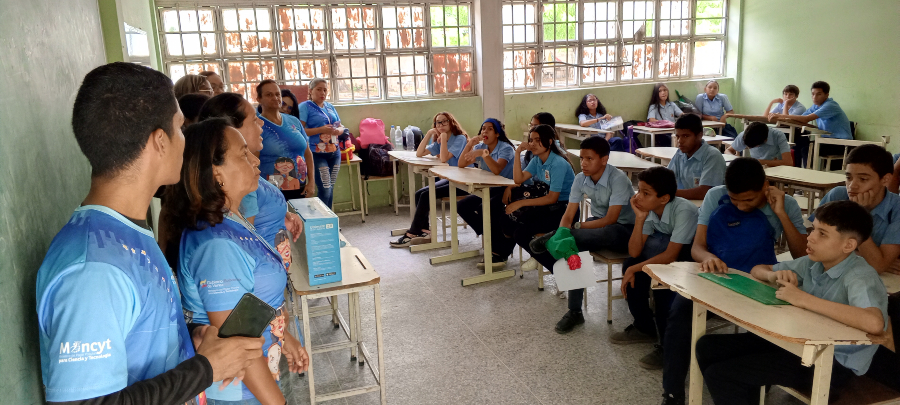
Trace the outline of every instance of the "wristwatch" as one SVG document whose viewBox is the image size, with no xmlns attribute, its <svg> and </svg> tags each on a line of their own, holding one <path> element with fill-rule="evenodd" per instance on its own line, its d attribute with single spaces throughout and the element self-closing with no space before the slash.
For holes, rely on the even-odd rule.
<svg viewBox="0 0 900 405">
<path fill-rule="evenodd" d="M 581 229 L 581 222 L 576 222 L 573 226 L 574 229 Z"/>
</svg>

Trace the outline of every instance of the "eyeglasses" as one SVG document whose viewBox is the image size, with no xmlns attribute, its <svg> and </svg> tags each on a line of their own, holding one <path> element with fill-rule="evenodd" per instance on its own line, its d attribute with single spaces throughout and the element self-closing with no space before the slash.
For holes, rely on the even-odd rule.
<svg viewBox="0 0 900 405">
<path fill-rule="evenodd" d="M 448 124 L 449 122 L 449 120 L 443 120 L 439 121 L 435 121 L 436 126 L 437 125 L 441 125 Z"/>
</svg>

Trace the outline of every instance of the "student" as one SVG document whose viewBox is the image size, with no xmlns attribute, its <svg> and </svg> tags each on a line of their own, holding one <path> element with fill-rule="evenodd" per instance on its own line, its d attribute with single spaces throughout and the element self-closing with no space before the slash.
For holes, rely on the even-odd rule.
<svg viewBox="0 0 900 405">
<path fill-rule="evenodd" d="M 701 200 L 712 187 L 723 185 L 725 169 L 725 160 L 721 153 L 714 147 L 706 143 L 702 138 L 703 131 L 701 119 L 694 114 L 685 114 L 675 122 L 675 133 L 678 150 L 667 167 L 675 173 L 678 187 L 676 196 L 691 200 Z"/>
<path fill-rule="evenodd" d="M 583 98 L 580 104 L 576 109 L 575 114 L 579 121 L 579 125 L 583 127 L 589 127 L 598 129 L 602 129 L 602 125 L 606 123 L 613 118 L 595 95 L 591 94 L 587 94 Z M 605 138 L 610 145 L 611 150 L 620 151 L 625 150 L 622 138 L 614 137 L 614 132 L 605 134 Z"/>
<path fill-rule="evenodd" d="M 554 117 L 551 113 L 545 112 L 539 112 L 532 117 L 530 123 L 530 127 L 534 127 L 543 124 L 548 125 L 554 129 L 554 141 L 560 149 L 565 152 L 566 148 L 561 143 L 558 134 L 555 129 L 556 122 Z M 522 157 L 522 167 L 527 167 L 533 156 L 530 150 L 526 150 Z"/>
<path fill-rule="evenodd" d="M 887 328 L 887 292 L 875 269 L 854 252 L 865 241 L 870 239 L 872 219 L 860 205 L 847 201 L 827 203 L 819 208 L 812 233 L 807 240 L 808 256 L 774 265 L 756 265 L 750 273 L 757 279 L 780 284 L 775 296 L 796 306 L 822 315 L 870 334 L 881 335 Z M 716 404 L 741 405 L 759 404 L 760 386 L 778 385 L 804 390 L 812 387 L 815 368 L 804 366 L 796 355 L 752 333 L 723 335 L 709 335 L 701 337 L 696 343 L 696 358 L 711 396 Z M 854 375 L 863 375 L 868 369 L 878 345 L 835 346 L 830 385 L 833 389 L 842 387 Z"/>
<path fill-rule="evenodd" d="M 468 135 L 455 118 L 448 112 L 440 112 L 433 117 L 433 128 L 426 133 L 424 138 L 420 143 L 416 152 L 417 157 L 423 157 L 429 154 L 436 156 L 443 162 L 451 166 L 457 166 L 460 157 L 467 143 Z M 410 228 L 397 240 L 390 242 L 390 246 L 397 248 L 409 246 L 415 244 L 427 243 L 431 241 L 429 218 L 430 207 L 428 185 L 414 192 L 415 212 Z M 448 197 L 450 184 L 448 180 L 442 179 L 435 182 L 435 195 L 438 199 Z M 457 190 L 458 195 L 466 195 L 465 191 Z"/>
<path fill-rule="evenodd" d="M 649 307 L 651 278 L 641 270 L 648 264 L 667 264 L 677 261 L 691 261 L 691 247 L 697 227 L 698 209 L 693 203 L 675 195 L 677 188 L 674 172 L 663 167 L 653 167 L 638 174 L 638 191 L 631 199 L 631 206 L 635 214 L 635 224 L 628 243 L 628 252 L 631 257 L 623 263 L 622 291 L 634 320 L 624 331 L 613 333 L 609 338 L 610 342 L 616 344 L 655 343 L 658 335 L 660 341 L 666 328 L 669 306 L 675 294 L 669 290 L 657 290 L 653 292 L 655 311 Z M 662 344 L 660 343 L 653 351 L 640 359 L 639 364 L 646 369 L 662 369 Z"/>
<path fill-rule="evenodd" d="M 676 104 L 669 99 L 669 91 L 666 85 L 662 83 L 657 83 L 654 88 L 648 108 L 647 121 L 652 122 L 663 120 L 674 123 L 678 117 L 682 116 L 683 112 Z M 671 146 L 671 137 L 668 135 L 658 135 L 655 144 L 659 146 L 666 147 Z"/>
<path fill-rule="evenodd" d="M 192 93 L 181 96 L 178 101 L 179 107 L 186 118 L 182 129 L 198 121 L 199 112 L 204 103 L 210 99 L 210 96 L 200 93 Z"/>
<path fill-rule="evenodd" d="M 512 161 L 515 155 L 515 149 L 507 137 L 502 124 L 496 119 L 488 118 L 482 125 L 477 136 L 470 138 L 465 147 L 458 162 L 458 167 L 467 167 L 473 164 L 480 168 L 493 174 L 505 177 L 509 179 L 513 179 L 513 166 Z M 481 235 L 483 230 L 482 198 L 476 195 L 471 195 L 464 198 L 457 203 L 457 213 L 475 231 L 476 235 Z M 499 229 L 505 207 L 502 202 L 502 198 L 505 187 L 494 187 L 490 189 L 491 220 L 492 228 Z"/>
<path fill-rule="evenodd" d="M 725 174 L 725 185 L 714 188 L 708 192 L 698 213 L 698 225 L 691 252 L 694 260 L 700 263 L 703 272 L 725 272 L 729 268 L 749 272 L 756 264 L 776 264 L 774 246 L 783 233 L 791 253 L 795 258 L 805 255 L 805 229 L 800 208 L 795 199 L 776 188 L 768 186 L 764 169 L 757 160 L 750 158 L 736 158 L 729 166 Z M 676 295 L 670 307 L 663 343 L 664 366 L 663 371 L 664 405 L 684 404 L 684 384 L 689 369 L 692 301 Z"/>
<path fill-rule="evenodd" d="M 565 212 L 558 224 L 563 228 L 570 228 L 579 251 L 593 251 L 604 249 L 625 253 L 628 249 L 628 238 L 634 226 L 635 216 L 629 203 L 634 191 L 629 176 L 617 168 L 608 164 L 610 149 L 608 142 L 602 137 L 589 137 L 581 142 L 581 172 L 574 176 Z M 577 289 L 568 291 L 568 311 L 556 325 L 555 329 L 557 333 L 566 333 L 572 330 L 576 325 L 584 323 L 581 306 L 585 289 Z M 557 260 L 547 251 L 546 242 L 555 234 L 553 230 L 531 241 L 527 250 L 541 265 L 551 270 Z M 579 205 L 586 196 L 591 199 L 591 216 L 587 221 L 578 222 Z"/>
<path fill-rule="evenodd" d="M 556 229 L 566 211 L 566 206 L 575 176 L 570 163 L 565 155 L 554 142 L 555 129 L 547 125 L 539 125 L 531 128 L 529 142 L 524 142 L 517 147 L 514 159 L 513 180 L 519 185 L 532 178 L 535 186 L 547 187 L 547 194 L 540 197 L 510 201 L 513 189 L 520 186 L 511 186 L 504 191 L 503 202 L 506 206 L 501 229 L 496 230 L 492 239 L 492 265 L 503 266 L 517 244 L 530 253 L 529 243 L 536 235 L 550 232 Z M 525 149 L 531 150 L 534 157 L 526 168 L 522 169 L 519 157 Z M 509 214 L 515 214 L 515 220 Z"/>
<path fill-rule="evenodd" d="M 769 115 L 770 120 L 778 120 L 789 119 L 805 123 L 813 121 L 818 129 L 830 132 L 830 135 L 816 135 L 821 137 L 853 140 L 849 119 L 838 103 L 829 97 L 830 85 L 823 81 L 816 81 L 811 88 L 812 101 L 814 105 L 801 114 L 794 114 L 774 113 Z M 808 137 L 795 137 L 797 151 L 803 156 L 807 155 L 810 142 Z M 843 145 L 820 145 L 820 152 L 825 155 L 834 154 L 843 154 Z M 834 162 L 839 166 L 839 162 Z"/>
<path fill-rule="evenodd" d="M 793 160 L 788 142 L 784 133 L 774 128 L 770 128 L 765 124 L 761 122 L 751 122 L 747 128 L 736 137 L 731 145 L 726 149 L 726 153 L 736 155 L 741 152 L 746 148 L 750 148 L 750 156 L 760 161 L 760 163 L 768 167 L 783 166 L 781 165 L 793 166 Z"/>
<path fill-rule="evenodd" d="M 806 111 L 806 107 L 796 99 L 799 95 L 799 88 L 795 85 L 786 85 L 782 93 L 782 98 L 777 98 L 771 101 L 766 108 L 763 116 L 767 117 L 771 114 L 783 114 L 786 110 L 788 115 L 799 115 Z M 770 122 L 775 122 L 774 120 L 770 120 Z"/>
<path fill-rule="evenodd" d="M 719 93 L 719 83 L 715 80 L 709 80 L 705 87 L 705 92 L 698 94 L 695 100 L 695 105 L 699 111 L 703 120 L 715 121 L 719 121 L 726 124 L 721 133 L 722 135 L 734 138 L 737 134 L 736 129 L 727 122 L 727 117 L 733 114 L 733 108 L 726 94 Z"/>
<path fill-rule="evenodd" d="M 212 88 L 213 92 L 212 97 L 225 93 L 224 83 L 220 75 L 213 71 L 203 71 L 199 73 L 200 76 L 204 76 L 210 84 Z"/>
<path fill-rule="evenodd" d="M 858 253 L 879 273 L 887 271 L 900 255 L 900 195 L 888 192 L 886 187 L 891 183 L 893 168 L 891 164 L 892 159 L 890 153 L 878 145 L 868 144 L 854 148 L 847 157 L 846 172 L 846 185 L 833 188 L 821 200 L 820 207 L 833 201 L 853 201 L 865 208 L 872 216 L 874 227 L 870 238 L 858 243 Z M 809 215 L 809 221 L 813 220 L 819 215 L 818 209 Z"/>
<path fill-rule="evenodd" d="M 42 377 L 46 402 L 74 404 L 123 403 L 172 404 L 203 400 L 197 397 L 215 381 L 229 381 L 260 356 L 262 339 L 242 338 L 219 339 L 216 327 L 200 327 L 189 333 L 182 315 L 181 303 L 174 277 L 144 220 L 152 197 L 158 187 L 178 182 L 185 139 L 180 129 L 183 121 L 169 78 L 157 71 L 131 63 L 116 62 L 96 68 L 85 76 L 76 96 L 72 119 L 73 134 L 91 166 L 91 189 L 70 220 L 54 238 L 37 275 L 36 294 Z M 134 104 L 147 107 L 141 114 L 133 114 Z M 130 103 L 121 103 L 122 94 L 131 94 Z M 192 336 L 202 340 L 195 353 Z M 95 355 L 90 361 L 66 361 Z"/>
</svg>

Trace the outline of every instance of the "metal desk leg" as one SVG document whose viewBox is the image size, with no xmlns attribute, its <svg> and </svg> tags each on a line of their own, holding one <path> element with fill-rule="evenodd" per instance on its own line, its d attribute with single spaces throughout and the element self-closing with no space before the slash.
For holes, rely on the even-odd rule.
<svg viewBox="0 0 900 405">
<path fill-rule="evenodd" d="M 340 327 L 340 323 L 338 313 L 339 309 L 337 300 L 338 296 L 333 296 L 329 298 L 332 311 L 332 317 L 333 327 L 336 329 Z"/>
<path fill-rule="evenodd" d="M 364 198 L 366 198 L 363 193 L 363 180 L 361 172 L 361 164 L 357 163 L 356 165 L 357 172 L 358 188 L 360 200 L 361 219 L 364 224 L 366 217 L 366 205 L 364 202 Z"/>
<path fill-rule="evenodd" d="M 457 185 L 451 182 L 450 187 L 450 196 L 449 194 L 451 217 L 450 215 L 451 233 L 451 239 L 450 241 L 451 253 L 447 255 L 437 256 L 430 259 L 430 264 L 436 264 L 463 259 L 477 256 L 479 251 L 475 250 L 459 253 L 458 229 L 456 225 L 458 219 L 456 195 Z"/>
<path fill-rule="evenodd" d="M 462 286 L 466 286 L 488 281 L 511 277 L 515 275 L 515 270 L 506 270 L 494 272 L 492 262 L 492 239 L 491 219 L 490 188 L 486 187 L 482 189 L 483 234 L 482 235 L 484 255 L 485 274 L 461 279 Z"/>
<path fill-rule="evenodd" d="M 302 310 L 304 342 L 306 346 L 310 360 L 309 365 L 307 370 L 310 396 L 310 404 L 315 405 L 316 402 L 315 397 L 315 391 L 313 367 L 313 356 L 311 346 L 311 340 L 309 310 L 309 305 L 306 296 L 301 296 L 300 298 Z"/>
<path fill-rule="evenodd" d="M 349 340 L 357 344 L 350 347 L 350 356 L 351 362 L 357 360 L 360 354 L 357 352 L 358 348 L 359 337 L 361 330 L 357 326 L 357 322 L 356 322 L 358 315 L 355 303 L 355 295 L 358 293 L 348 293 L 348 310 L 349 318 L 348 322 L 349 334 Z"/>
<path fill-rule="evenodd" d="M 707 310 L 705 306 L 693 301 L 692 331 L 691 340 L 691 352 L 689 381 L 688 404 L 693 405 L 702 405 L 703 387 L 703 377 L 696 358 L 696 341 L 706 333 L 706 318 Z"/>
<path fill-rule="evenodd" d="M 396 159 L 393 159 L 392 162 L 393 186 L 393 191 L 395 215 L 399 216 L 399 207 L 398 192 L 397 185 L 398 187 L 397 176 L 398 176 L 397 165 L 398 164 Z"/>
<path fill-rule="evenodd" d="M 382 405 L 387 405 L 386 394 L 385 376 L 386 378 L 383 345 L 383 328 L 381 323 L 382 321 L 380 288 L 380 284 L 374 284 L 374 298 L 375 320 L 377 344 L 378 345 L 377 349 L 378 365 L 379 370 L 378 381 L 380 388 L 381 401 Z"/>
<path fill-rule="evenodd" d="M 411 223 L 414 217 L 415 207 L 416 202 L 414 200 L 415 193 L 416 187 L 415 175 L 413 165 L 407 164 L 408 171 L 408 175 L 409 189 L 408 187 L 409 201 L 410 221 Z"/>
<path fill-rule="evenodd" d="M 812 389 L 810 397 L 810 405 L 828 405 L 830 382 L 831 378 L 834 354 L 834 345 L 827 345 L 818 355 L 814 364 L 815 369 Z"/>
<path fill-rule="evenodd" d="M 437 222 L 437 206 L 435 184 L 435 179 L 436 177 L 430 174 L 426 174 L 429 184 L 428 188 L 429 198 L 429 225 L 431 232 L 431 242 L 427 244 L 415 245 L 410 246 L 410 252 L 416 252 L 441 248 L 445 248 L 450 246 L 450 242 L 448 241 L 437 242 L 437 231 L 438 227 Z"/>
</svg>

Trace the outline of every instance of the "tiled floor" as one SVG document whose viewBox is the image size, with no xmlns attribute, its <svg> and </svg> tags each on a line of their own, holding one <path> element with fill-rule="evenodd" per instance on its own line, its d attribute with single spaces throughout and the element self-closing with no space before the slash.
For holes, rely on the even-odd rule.
<svg viewBox="0 0 900 405">
<path fill-rule="evenodd" d="M 537 289 L 537 272 L 531 271 L 523 276 L 466 287 L 461 287 L 460 278 L 481 274 L 475 267 L 476 258 L 435 266 L 429 264 L 428 259 L 442 250 L 411 254 L 407 249 L 393 249 L 388 246 L 390 230 L 405 226 L 409 218 L 406 210 L 396 217 L 391 209 L 374 209 L 364 225 L 357 216 L 341 218 L 342 231 L 353 246 L 359 247 L 381 276 L 382 306 L 385 348 L 387 399 L 390 404 L 656 404 L 661 400 L 661 371 L 648 371 L 638 367 L 637 360 L 651 350 L 651 345 L 616 346 L 608 342 L 607 335 L 628 325 L 631 319 L 624 301 L 614 301 L 614 324 L 606 324 L 606 287 L 602 284 L 589 290 L 585 324 L 566 335 L 557 334 L 552 327 L 566 311 L 566 301 L 556 297 L 551 275 L 545 279 L 549 286 L 542 292 Z M 349 360 L 349 350 L 313 355 L 317 393 L 324 393 L 374 383 L 367 367 L 360 367 Z M 364 338 L 371 353 L 375 355 L 374 309 L 371 292 L 361 295 Z M 312 320 L 312 342 L 318 344 L 345 339 L 343 332 L 332 327 L 329 316 Z M 283 381 L 290 404 L 309 404 L 308 378 L 291 375 Z M 378 404 L 378 392 L 332 401 L 326 404 Z M 464 250 L 476 249 L 481 243 L 470 229 L 460 229 L 460 242 Z M 776 388 L 768 396 L 766 404 L 800 404 Z M 341 310 L 346 314 L 346 297 L 340 297 Z M 518 269 L 518 256 L 507 267 Z M 705 404 L 713 404 L 707 394 Z M 601 266 L 596 265 L 599 279 Z"/>
</svg>

